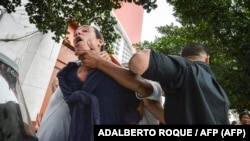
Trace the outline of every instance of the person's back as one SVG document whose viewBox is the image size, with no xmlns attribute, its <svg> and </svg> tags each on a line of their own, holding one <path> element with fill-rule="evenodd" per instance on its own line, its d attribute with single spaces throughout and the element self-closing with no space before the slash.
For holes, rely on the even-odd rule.
<svg viewBox="0 0 250 141">
<path fill-rule="evenodd" d="M 173 71 L 170 75 L 175 76 L 169 81 L 161 81 L 162 86 L 166 94 L 166 99 L 168 99 L 165 105 L 165 119 L 167 124 L 224 124 L 228 124 L 227 115 L 227 110 L 229 107 L 229 103 L 227 97 L 225 93 L 219 84 L 213 76 L 208 65 L 203 62 L 192 62 L 182 58 L 178 57 L 168 56 L 175 63 L 172 67 Z M 169 77 L 167 73 L 165 77 Z M 173 67 L 177 65 L 179 67 Z"/>
<path fill-rule="evenodd" d="M 191 44 L 186 46 L 182 52 L 182 57 L 178 56 L 170 55 L 167 56 L 152 50 L 151 49 L 148 69 L 141 75 L 145 78 L 150 79 L 155 81 L 159 81 L 162 87 L 165 92 L 165 96 L 167 100 L 164 107 L 165 111 L 164 115 L 165 117 L 166 124 L 230 124 L 227 116 L 229 107 L 229 101 L 226 94 L 219 84 L 216 80 L 212 73 L 208 64 L 208 57 L 207 52 L 204 50 L 202 45 L 198 44 Z M 198 47 L 198 51 L 196 47 Z"/>
</svg>

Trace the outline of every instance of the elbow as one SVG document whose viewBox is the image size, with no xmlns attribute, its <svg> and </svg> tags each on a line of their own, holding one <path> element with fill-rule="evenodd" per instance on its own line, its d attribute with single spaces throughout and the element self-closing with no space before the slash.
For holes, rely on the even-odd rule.
<svg viewBox="0 0 250 141">
<path fill-rule="evenodd" d="M 146 52 L 140 52 L 133 55 L 130 60 L 128 64 L 129 69 L 134 73 L 138 75 L 142 75 L 145 72 L 148 67 L 149 63 L 149 51 L 144 51 Z"/>
<path fill-rule="evenodd" d="M 137 62 L 133 59 L 131 59 L 128 65 L 130 71 L 138 75 L 142 75 L 143 73 L 142 72 L 142 68 L 141 68 L 139 64 L 138 66 L 138 62 Z"/>
</svg>

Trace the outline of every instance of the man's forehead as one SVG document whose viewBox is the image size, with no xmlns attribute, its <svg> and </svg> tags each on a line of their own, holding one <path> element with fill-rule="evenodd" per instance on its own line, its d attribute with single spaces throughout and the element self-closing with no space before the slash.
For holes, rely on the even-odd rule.
<svg viewBox="0 0 250 141">
<path fill-rule="evenodd" d="M 92 27 L 88 25 L 81 25 L 83 26 L 79 26 L 77 29 L 77 30 L 84 29 L 91 29 L 92 31 Z"/>
</svg>

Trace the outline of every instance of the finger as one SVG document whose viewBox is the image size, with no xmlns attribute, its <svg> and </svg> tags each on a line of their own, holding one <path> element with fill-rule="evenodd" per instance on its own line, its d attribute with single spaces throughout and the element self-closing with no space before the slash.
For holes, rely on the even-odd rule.
<svg viewBox="0 0 250 141">
<path fill-rule="evenodd" d="M 101 54 L 99 55 L 103 58 L 107 58 L 109 56 L 105 54 Z"/>
<path fill-rule="evenodd" d="M 104 59 L 108 61 L 112 61 L 111 60 L 110 56 L 105 56 Z"/>
<path fill-rule="evenodd" d="M 106 60 L 110 60 L 110 55 L 106 52 L 100 52 L 100 56 Z"/>
<path fill-rule="evenodd" d="M 107 51 L 101 51 L 101 54 L 107 54 L 108 55 Z"/>
<path fill-rule="evenodd" d="M 90 41 L 87 41 L 87 45 L 90 49 L 91 51 L 93 49 L 93 45 L 91 45 Z"/>
<path fill-rule="evenodd" d="M 80 56 L 80 55 L 84 55 L 88 52 L 86 51 L 79 51 L 75 52 L 75 55 Z"/>
</svg>

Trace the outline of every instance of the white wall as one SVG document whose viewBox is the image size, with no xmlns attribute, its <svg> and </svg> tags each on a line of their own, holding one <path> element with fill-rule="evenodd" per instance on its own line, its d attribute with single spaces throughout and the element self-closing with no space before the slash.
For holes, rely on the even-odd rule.
<svg viewBox="0 0 250 141">
<path fill-rule="evenodd" d="M 0 52 L 4 54 L 17 63 L 18 67 L 19 77 L 24 96 L 30 116 L 32 121 L 36 120 L 37 113 L 39 113 L 49 82 L 59 51 L 60 51 L 61 43 L 57 43 L 50 38 L 54 35 L 52 33 L 44 34 L 40 33 L 35 26 L 29 23 L 29 20 L 24 8 L 22 7 L 17 9 L 15 13 L 9 14 L 6 12 L 0 12 L 2 15 L 0 21 Z M 1 6 L 0 9 L 4 10 Z M 9 40 L 8 42 L 5 40 Z"/>
</svg>

